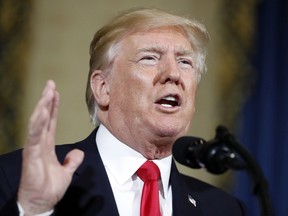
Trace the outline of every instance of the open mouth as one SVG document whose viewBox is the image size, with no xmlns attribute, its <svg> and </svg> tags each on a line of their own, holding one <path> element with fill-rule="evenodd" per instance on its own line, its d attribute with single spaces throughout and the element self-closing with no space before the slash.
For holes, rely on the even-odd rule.
<svg viewBox="0 0 288 216">
<path fill-rule="evenodd" d="M 160 104 L 161 106 L 170 108 L 180 106 L 181 104 L 180 97 L 177 95 L 169 95 L 167 96 L 166 96 L 157 101 L 156 104 Z"/>
</svg>

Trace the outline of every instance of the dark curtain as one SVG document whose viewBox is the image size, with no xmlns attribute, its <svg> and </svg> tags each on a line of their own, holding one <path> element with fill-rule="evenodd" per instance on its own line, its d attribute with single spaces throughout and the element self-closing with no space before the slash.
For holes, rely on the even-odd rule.
<svg viewBox="0 0 288 216">
<path fill-rule="evenodd" d="M 26 72 L 26 63 L 29 52 L 29 37 L 30 27 L 29 23 L 32 10 L 32 0 L 28 0 L 24 1 L 20 0 L 0 0 L 0 154 L 14 149 L 19 148 L 21 130 L 23 130 L 21 114 L 23 94 Z"/>
<path fill-rule="evenodd" d="M 239 134 L 239 138 L 259 163 L 268 181 L 271 198 L 274 208 L 275 216 L 288 216 L 288 113 L 288 0 L 261 0 L 257 9 L 258 16 L 257 21 L 257 34 L 256 38 L 257 48 L 253 61 L 255 66 L 256 79 L 251 93 L 243 108 L 241 118 L 241 124 Z M 256 197 L 252 195 L 252 187 L 251 180 L 246 173 L 240 173 L 238 179 L 237 196 L 246 203 L 249 216 L 259 215 L 259 208 Z"/>
</svg>

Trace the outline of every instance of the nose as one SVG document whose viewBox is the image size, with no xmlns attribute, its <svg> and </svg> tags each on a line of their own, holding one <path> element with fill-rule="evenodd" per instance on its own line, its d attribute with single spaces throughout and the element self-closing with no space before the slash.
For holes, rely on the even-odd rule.
<svg viewBox="0 0 288 216">
<path fill-rule="evenodd" d="M 168 82 L 177 84 L 177 86 L 180 82 L 181 78 L 181 73 L 177 65 L 177 63 L 175 59 L 173 58 L 172 60 L 171 58 L 164 61 L 163 61 L 161 66 L 159 70 L 160 70 L 160 83 L 162 83 L 163 84 Z"/>
</svg>

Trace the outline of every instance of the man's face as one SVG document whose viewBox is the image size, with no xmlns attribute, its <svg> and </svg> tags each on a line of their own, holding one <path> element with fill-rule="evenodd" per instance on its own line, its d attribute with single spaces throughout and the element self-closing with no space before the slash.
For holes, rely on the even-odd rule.
<svg viewBox="0 0 288 216">
<path fill-rule="evenodd" d="M 174 28 L 167 28 L 169 27 L 131 34 L 121 41 L 120 49 L 116 57 L 106 81 L 109 94 L 109 104 L 106 125 L 111 132 L 121 140 L 137 150 L 139 150 L 137 145 L 146 145 L 154 142 L 155 145 L 171 145 L 179 137 L 187 133 L 194 111 L 194 102 L 197 84 L 197 73 L 195 69 L 193 55 L 193 50 L 189 42 L 182 32 L 178 31 Z"/>
</svg>

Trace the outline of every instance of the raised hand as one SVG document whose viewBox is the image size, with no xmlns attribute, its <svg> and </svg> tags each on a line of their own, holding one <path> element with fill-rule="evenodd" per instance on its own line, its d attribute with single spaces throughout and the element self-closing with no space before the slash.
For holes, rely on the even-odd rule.
<svg viewBox="0 0 288 216">
<path fill-rule="evenodd" d="M 30 119 L 29 124 L 27 141 L 23 150 L 23 159 L 21 179 L 18 194 L 18 201 L 24 210 L 26 215 L 32 215 L 42 213 L 51 210 L 60 201 L 71 181 L 73 173 L 81 163 L 85 154 L 79 150 L 72 150 L 67 154 L 63 164 L 60 164 L 55 153 L 55 134 L 58 110 L 59 106 L 59 94 L 53 81 L 48 81 L 40 99 Z"/>
</svg>

